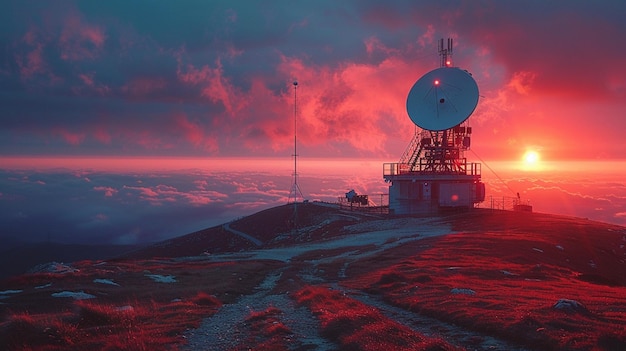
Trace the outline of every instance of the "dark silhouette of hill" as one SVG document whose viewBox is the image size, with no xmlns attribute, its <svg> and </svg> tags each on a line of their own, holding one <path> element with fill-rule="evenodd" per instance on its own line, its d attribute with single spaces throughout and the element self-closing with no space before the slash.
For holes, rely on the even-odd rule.
<svg viewBox="0 0 626 351">
<path fill-rule="evenodd" d="M 289 204 L 268 209 L 235 221 L 231 225 L 232 228 L 248 233 L 267 243 L 272 241 L 279 235 L 292 233 L 296 227 L 298 229 L 317 226 L 324 227 L 325 232 L 334 232 L 339 229 L 344 225 L 355 221 L 354 215 L 360 218 L 367 218 L 357 212 L 342 211 L 336 206 L 328 204 L 316 203 L 299 203 L 294 206 L 294 204 Z M 325 236 L 315 236 L 320 239 Z"/>
<path fill-rule="evenodd" d="M 192 256 L 230 252 L 238 252 L 256 248 L 256 244 L 233 232 L 242 232 L 257 239 L 262 242 L 262 247 L 272 247 L 329 238 L 342 234 L 342 227 L 358 220 L 368 220 L 377 218 L 370 215 L 357 212 L 343 211 L 334 205 L 313 203 L 298 203 L 295 212 L 293 204 L 289 204 L 270 208 L 236 220 L 224 225 L 209 228 L 158 243 L 124 255 L 127 258 L 176 257 Z M 305 232 L 295 234 L 295 227 L 300 232 Z"/>
<path fill-rule="evenodd" d="M 145 247 L 122 255 L 121 258 L 142 259 L 157 257 L 179 257 L 208 255 L 232 252 L 244 252 L 252 249 L 277 247 L 330 239 L 345 234 L 344 227 L 348 225 L 387 218 L 410 218 L 410 216 L 374 216 L 356 211 L 344 211 L 333 205 L 314 203 L 299 203 L 297 209 L 297 221 L 294 225 L 294 205 L 290 204 L 270 208 L 236 220 L 228 224 L 233 231 L 225 229 L 226 225 L 209 228 Z M 601 246 L 609 239 L 615 237 L 615 232 L 620 230 L 618 226 L 580 218 L 538 213 L 518 212 L 484 209 L 475 209 L 467 212 L 445 214 L 438 218 L 439 222 L 450 224 L 454 232 L 474 233 L 499 232 L 503 235 L 517 233 L 530 233 L 548 238 L 560 238 L 561 245 L 569 246 L 570 254 L 584 254 L 595 249 L 605 250 Z M 626 274 L 620 269 L 611 270 L 600 275 L 589 269 L 589 262 L 584 262 L 574 267 L 580 274 L 578 279 L 610 286 L 626 286 Z M 598 255 L 595 259 L 594 264 L 602 263 L 608 266 L 624 265 L 624 258 L 608 251 L 605 255 Z M 232 231 L 243 232 L 261 241 L 261 247 Z M 580 247 L 581 238 L 587 239 L 587 246 Z M 547 257 L 559 257 L 558 249 L 553 248 L 554 254 Z"/>
</svg>

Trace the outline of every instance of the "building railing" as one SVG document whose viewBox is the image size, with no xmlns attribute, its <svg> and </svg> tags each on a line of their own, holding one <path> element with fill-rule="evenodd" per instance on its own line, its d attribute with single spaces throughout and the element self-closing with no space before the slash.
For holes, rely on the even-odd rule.
<svg viewBox="0 0 626 351">
<path fill-rule="evenodd" d="M 510 197 L 504 196 L 498 197 L 490 196 L 487 205 L 489 209 L 496 210 L 523 211 L 532 212 L 532 207 L 529 200 L 523 200 L 518 197 Z"/>
<path fill-rule="evenodd" d="M 435 174 L 460 175 L 475 176 L 481 176 L 481 163 L 468 163 L 463 160 L 457 163 L 427 163 L 421 162 L 414 165 L 406 163 L 383 163 L 383 176 L 394 176 L 414 174 L 422 175 Z"/>
</svg>

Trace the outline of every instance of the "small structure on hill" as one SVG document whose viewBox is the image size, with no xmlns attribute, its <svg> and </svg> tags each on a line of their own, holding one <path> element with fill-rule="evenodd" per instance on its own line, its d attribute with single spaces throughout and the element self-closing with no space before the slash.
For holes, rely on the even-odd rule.
<svg viewBox="0 0 626 351">
<path fill-rule="evenodd" d="M 358 195 L 354 189 L 351 190 L 345 194 L 345 196 L 348 202 L 352 204 L 356 203 L 365 206 L 367 206 L 369 203 L 368 195 Z"/>
<path fill-rule="evenodd" d="M 388 213 L 388 206 L 383 203 L 387 195 L 388 194 L 375 194 L 380 196 L 380 202 L 374 201 L 374 196 L 363 194 L 359 194 L 353 189 L 344 194 L 344 196 L 339 196 L 337 203 L 340 209 L 354 211 L 358 211 L 363 213 L 378 214 Z"/>
<path fill-rule="evenodd" d="M 453 39 L 448 39 L 446 48 L 442 38 L 439 43 L 439 53 L 441 57 L 441 67 L 428 72 L 417 81 L 409 92 L 406 105 L 409 117 L 417 127 L 414 137 L 398 163 L 384 163 L 383 168 L 383 177 L 389 184 L 389 212 L 395 214 L 431 214 L 447 208 L 471 208 L 485 199 L 485 185 L 481 181 L 481 164 L 467 161 L 463 153 L 469 150 L 472 130 L 467 120 L 477 106 L 479 95 L 477 84 L 469 72 L 453 66 L 450 59 L 453 48 Z"/>
</svg>

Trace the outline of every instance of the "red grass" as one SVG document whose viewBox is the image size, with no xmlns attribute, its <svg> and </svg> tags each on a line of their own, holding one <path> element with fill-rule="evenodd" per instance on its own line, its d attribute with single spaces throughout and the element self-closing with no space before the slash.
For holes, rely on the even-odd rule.
<svg viewBox="0 0 626 351">
<path fill-rule="evenodd" d="M 428 338 L 388 318 L 376 309 L 326 286 L 305 286 L 298 274 L 315 268 L 315 278 L 335 282 L 363 294 L 377 294 L 388 303 L 409 311 L 430 316 L 475 332 L 518 342 L 530 349 L 605 350 L 626 350 L 626 229 L 582 220 L 535 214 L 504 213 L 497 216 L 479 212 L 443 219 L 445 224 L 466 232 L 414 241 L 364 258 L 344 257 L 311 267 L 311 261 L 321 257 L 332 257 L 357 248 L 318 250 L 295 258 L 289 263 L 270 261 L 211 262 L 209 258 L 199 261 L 161 259 L 96 262 L 83 261 L 73 265 L 79 272 L 64 274 L 42 273 L 23 276 L 0 282 L 0 290 L 22 290 L 4 296 L 0 308 L 0 345 L 9 350 L 176 350 L 185 341 L 182 334 L 216 312 L 223 303 L 235 303 L 241 296 L 251 294 L 269 272 L 283 272 L 273 292 L 288 293 L 299 303 L 308 307 L 318 320 L 321 334 L 339 345 L 342 350 L 447 350 L 455 348 L 438 338 Z M 242 321 L 237 321 L 242 338 L 234 350 L 288 350 L 296 347 L 307 348 L 282 321 L 288 312 L 269 306 L 266 310 L 252 312 Z M 77 302 L 71 299 L 50 297 L 52 293 L 66 290 L 88 292 L 97 298 Z M 560 298 L 579 301 L 585 307 L 578 310 L 559 310 L 552 307 Z M 169 284 L 154 282 L 146 274 L 173 275 L 177 282 Z M 96 283 L 97 278 L 114 280 L 119 286 Z M 198 249 L 198 241 L 188 235 L 189 249 Z M 253 228 L 256 222 L 252 221 L 239 229 Z M 313 224 L 322 214 L 316 213 L 310 219 Z M 374 247 L 362 246 L 359 250 L 370 251 Z M 271 228 L 264 228 L 263 232 L 270 236 Z M 338 228 L 328 236 L 341 234 Z M 266 215 L 265 224 L 274 220 Z"/>
<path fill-rule="evenodd" d="M 626 268 L 622 253 L 616 254 L 614 250 L 619 248 L 621 236 L 604 232 L 596 233 L 593 240 L 567 231 L 545 235 L 537 233 L 466 233 L 428 239 L 385 253 L 390 257 L 405 257 L 375 269 L 372 262 L 354 264 L 348 274 L 357 277 L 345 283 L 349 287 L 383 295 L 387 301 L 405 309 L 425 314 L 478 331 L 522 343 L 534 349 L 567 349 L 571 350 L 612 349 L 626 349 L 626 289 L 624 285 Z M 585 305 L 589 312 L 563 311 L 554 309 L 553 305 L 562 298 L 576 300 Z M 474 295 L 451 293 L 454 288 L 474 290 Z M 414 253 L 411 257 L 406 255 L 412 248 Z"/>
<path fill-rule="evenodd" d="M 28 275 L 2 283 L 7 287 L 20 287 L 23 292 L 13 295 L 0 306 L 0 345 L 5 345 L 11 350 L 174 350 L 186 341 L 181 337 L 188 329 L 197 328 L 203 319 L 217 312 L 222 303 L 222 299 L 231 300 L 250 292 L 264 276 L 264 272 L 275 267 L 270 263 L 246 262 L 245 264 L 196 262 L 186 263 L 154 260 L 145 262 L 139 261 L 110 262 L 105 264 L 84 262 L 76 264 L 81 267 L 80 272 L 65 274 L 46 274 Z M 55 298 L 50 294 L 64 290 L 77 291 L 82 290 L 95 296 L 95 299 L 75 301 L 69 298 Z M 147 273 L 170 275 L 176 276 L 177 283 L 157 283 L 146 277 Z M 119 286 L 93 282 L 95 278 L 106 278 L 115 281 Z M 210 287 L 210 292 L 201 290 Z"/>
<path fill-rule="evenodd" d="M 216 307 L 217 308 L 221 306 L 222 304 L 215 296 L 207 294 L 208 293 L 203 292 L 199 292 L 192 301 L 197 305 L 202 306 Z"/>
<path fill-rule="evenodd" d="M 192 302 L 176 302 L 165 304 L 135 302 L 126 306 L 115 306 L 89 301 L 78 301 L 74 303 L 75 307 L 70 313 L 58 315 L 42 315 L 14 314 L 3 327 L 4 340 L 0 340 L 11 350 L 19 350 L 33 348 L 44 350 L 87 350 L 91 349 L 110 350 L 172 350 L 172 345 L 181 344 L 180 336 L 187 328 L 196 328 L 203 317 L 208 316 L 215 312 L 216 304 L 209 304 L 205 294 L 201 294 L 202 306 Z"/>
<path fill-rule="evenodd" d="M 322 286 L 309 286 L 296 293 L 295 298 L 299 303 L 307 306 L 320 321 L 322 335 L 340 344 L 342 350 L 452 350 L 457 349 L 441 340 L 428 338 L 384 316 L 376 309 L 346 296 L 341 293 Z"/>
</svg>

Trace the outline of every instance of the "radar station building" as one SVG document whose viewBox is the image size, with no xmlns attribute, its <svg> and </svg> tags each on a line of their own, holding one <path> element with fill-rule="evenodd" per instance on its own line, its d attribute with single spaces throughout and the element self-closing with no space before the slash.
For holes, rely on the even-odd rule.
<svg viewBox="0 0 626 351">
<path fill-rule="evenodd" d="M 447 48 L 442 38 L 439 43 L 439 53 L 441 57 L 441 67 L 427 73 L 418 79 L 410 91 L 407 100 L 407 111 L 410 118 L 416 126 L 415 135 L 398 163 L 384 163 L 383 168 L 383 177 L 389 184 L 389 212 L 393 214 L 433 214 L 446 209 L 472 208 L 485 199 L 485 187 L 481 180 L 481 164 L 467 161 L 464 154 L 470 148 L 472 129 L 467 121 L 477 106 L 479 94 L 477 84 L 470 73 L 457 67 L 452 67 L 449 57 L 452 53 L 452 39 L 448 39 Z"/>
</svg>

